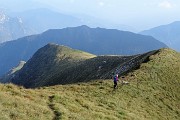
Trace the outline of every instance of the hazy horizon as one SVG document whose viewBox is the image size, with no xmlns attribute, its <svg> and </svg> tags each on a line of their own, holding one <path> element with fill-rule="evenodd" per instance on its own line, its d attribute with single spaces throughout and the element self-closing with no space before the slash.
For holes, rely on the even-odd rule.
<svg viewBox="0 0 180 120">
<path fill-rule="evenodd" d="M 121 0 L 85 0 L 87 1 L 81 0 L 50 0 L 52 1 L 46 0 L 25 0 L 27 1 L 19 0 L 14 0 L 13 4 L 10 2 L 13 2 L 9 0 L 3 1 L 5 0 L 0 0 L 1 4 L 0 8 L 4 8 L 14 12 L 18 11 L 22 11 L 30 9 L 42 8 L 46 8 L 62 13 L 76 16 L 77 15 L 83 15 L 92 16 L 99 19 L 100 20 L 108 21 L 118 25 L 125 25 L 130 26 L 138 31 L 144 30 L 155 27 L 160 25 L 172 23 L 172 22 L 180 20 L 180 16 L 178 15 L 178 11 L 180 11 L 180 1 L 178 0 L 140 0 L 136 1 L 128 0 L 125 1 Z"/>
</svg>

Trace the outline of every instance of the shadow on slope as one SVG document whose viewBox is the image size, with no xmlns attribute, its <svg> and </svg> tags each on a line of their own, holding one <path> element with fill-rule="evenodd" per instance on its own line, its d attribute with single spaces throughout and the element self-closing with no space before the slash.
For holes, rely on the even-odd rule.
<svg viewBox="0 0 180 120">
<path fill-rule="evenodd" d="M 74 50 L 66 47 L 50 44 L 49 44 L 37 51 L 34 55 L 24 66 L 21 70 L 15 73 L 13 77 L 10 81 L 15 84 L 22 85 L 28 88 L 32 88 L 46 86 L 51 86 L 59 84 L 68 84 L 80 82 L 86 82 L 91 80 L 100 79 L 110 79 L 115 72 L 119 73 L 119 75 L 123 75 L 139 67 L 142 62 L 146 62 L 150 56 L 158 52 L 158 50 L 155 50 L 147 53 L 131 56 L 97 56 L 87 53 L 80 51 Z"/>
</svg>

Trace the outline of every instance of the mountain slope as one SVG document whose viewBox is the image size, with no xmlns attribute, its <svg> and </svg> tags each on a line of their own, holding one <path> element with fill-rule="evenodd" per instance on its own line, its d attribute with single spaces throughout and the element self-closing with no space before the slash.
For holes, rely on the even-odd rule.
<svg viewBox="0 0 180 120">
<path fill-rule="evenodd" d="M 136 55 L 132 56 L 97 56 L 83 52 L 60 46 L 52 44 L 49 44 L 38 50 L 28 62 L 23 66 L 21 70 L 18 71 L 10 77 L 8 77 L 12 79 L 8 80 L 9 81 L 15 84 L 22 85 L 28 88 L 40 87 L 45 86 L 50 86 L 60 84 L 65 84 L 81 82 L 90 81 L 90 80 L 102 78 L 107 79 L 112 77 L 112 72 L 117 72 L 121 75 L 126 73 L 129 71 L 131 71 L 136 68 L 143 62 L 147 60 L 150 55 L 154 54 L 159 51 L 153 51 L 143 54 Z M 0 81 L 4 81 L 6 80 L 2 80 Z"/>
<path fill-rule="evenodd" d="M 22 19 L 17 17 L 11 17 L 7 15 L 4 11 L 0 10 L 0 43 L 3 42 L 13 40 L 27 35 L 30 34 L 30 30 L 26 27 L 22 21 Z"/>
<path fill-rule="evenodd" d="M 148 59 L 151 60 L 144 63 L 136 70 L 131 72 L 124 78 L 131 83 L 128 85 L 121 85 L 118 83 L 119 87 L 113 92 L 113 84 L 112 80 L 100 80 L 83 83 L 67 85 L 60 85 L 49 87 L 45 87 L 37 89 L 26 89 L 12 85 L 0 85 L 0 105 L 1 103 L 0 112 L 0 118 L 9 120 L 12 119 L 41 119 L 45 120 L 54 119 L 72 120 L 87 119 L 85 120 L 99 119 L 103 120 L 108 119 L 114 120 L 123 119 L 146 120 L 150 120 L 154 119 L 161 120 L 179 120 L 180 116 L 180 90 L 179 86 L 180 82 L 180 54 L 172 50 L 168 49 L 162 49 Z"/>
<path fill-rule="evenodd" d="M 149 58 L 151 60 L 146 63 L 143 63 L 138 70 L 135 71 L 128 74 L 125 78 L 127 80 L 131 83 L 126 86 L 119 85 L 119 87 L 116 91 L 112 91 L 112 80 L 107 81 L 101 80 L 95 82 L 91 82 L 77 85 L 64 86 L 63 88 L 58 88 L 58 86 L 54 86 L 53 88 L 58 91 L 67 91 L 66 93 L 60 92 L 59 95 L 54 94 L 53 101 L 59 108 L 56 109 L 62 112 L 61 117 L 65 119 L 67 118 L 74 119 L 84 119 L 82 118 L 91 119 L 121 119 L 149 120 L 156 119 L 173 119 L 178 120 L 180 117 L 180 96 L 179 94 L 180 90 L 179 86 L 180 80 L 180 73 L 179 75 L 180 67 L 180 54 L 172 50 L 168 49 L 162 49 L 157 53 L 153 55 Z M 46 89 L 50 90 L 49 88 Z"/>
<path fill-rule="evenodd" d="M 171 23 L 171 24 L 159 26 L 151 29 L 149 30 L 142 31 L 140 34 L 146 35 L 150 35 L 164 43 L 169 46 L 169 47 L 178 51 L 180 51 L 180 46 L 179 48 L 180 42 L 180 21 L 178 21 Z"/>
<path fill-rule="evenodd" d="M 27 87 L 34 86 L 40 81 L 40 84 L 45 84 L 47 80 L 49 84 L 50 83 L 53 83 L 53 79 L 52 81 L 51 79 L 54 74 L 61 74 L 61 72 L 65 71 L 70 67 L 79 64 L 80 61 L 83 61 L 87 59 L 95 57 L 96 56 L 85 52 L 84 52 L 72 49 L 64 46 L 60 46 L 55 44 L 49 44 L 38 50 L 28 62 L 24 66 L 17 74 L 13 75 L 15 77 L 13 77 L 11 82 L 16 83 L 14 84 L 19 84 L 23 85 Z"/>
<path fill-rule="evenodd" d="M 73 28 L 69 28 L 58 30 L 50 30 L 48 31 L 43 33 L 44 37 L 48 38 L 52 36 L 52 39 L 55 41 L 59 37 L 60 40 L 61 38 L 61 44 L 64 44 L 73 48 L 78 49 L 89 52 L 94 54 L 101 55 L 113 54 L 128 55 L 136 54 L 145 52 L 163 47 L 166 47 L 166 45 L 149 36 L 144 36 L 137 34 L 125 31 L 121 31 L 113 29 L 95 28 L 90 28 L 87 26 L 83 25 L 78 27 Z"/>
<path fill-rule="evenodd" d="M 129 54 L 129 55 L 141 53 L 160 48 L 164 47 L 168 47 L 166 45 L 149 36 L 145 36 L 128 32 L 111 29 L 95 28 L 90 28 L 86 26 L 80 26 L 78 27 L 53 30 L 49 30 L 43 33 L 38 35 L 34 35 L 18 39 L 18 40 L 8 42 L 1 44 L 0 45 L 0 68 L 4 68 L 0 70 L 0 75 L 1 75 L 6 72 L 10 69 L 18 64 L 20 60 L 26 61 L 41 47 L 51 42 L 68 46 L 74 49 L 77 49 L 85 51 L 94 54 L 99 55 L 106 54 L 116 54 L 125 55 Z"/>
<path fill-rule="evenodd" d="M 0 77 L 0 82 L 3 83 L 9 83 L 12 78 L 13 78 L 15 73 L 20 70 L 21 70 L 21 69 L 24 65 L 26 62 L 24 61 L 20 61 L 20 63 L 18 64 L 19 65 L 13 68 L 8 72 L 4 75 L 3 75 L 1 79 Z"/>
</svg>

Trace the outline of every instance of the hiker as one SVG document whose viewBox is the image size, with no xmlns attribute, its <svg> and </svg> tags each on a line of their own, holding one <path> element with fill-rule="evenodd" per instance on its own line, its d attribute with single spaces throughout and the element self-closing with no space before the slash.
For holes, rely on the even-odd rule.
<svg viewBox="0 0 180 120">
<path fill-rule="evenodd" d="M 115 74 L 113 78 L 114 82 L 114 89 L 117 87 L 118 75 L 117 73 L 116 76 Z"/>
</svg>

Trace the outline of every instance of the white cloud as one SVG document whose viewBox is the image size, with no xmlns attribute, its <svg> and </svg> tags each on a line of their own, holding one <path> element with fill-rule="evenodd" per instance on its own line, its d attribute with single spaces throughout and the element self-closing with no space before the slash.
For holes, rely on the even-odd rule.
<svg viewBox="0 0 180 120">
<path fill-rule="evenodd" d="M 159 7 L 169 9 L 174 7 L 175 5 L 174 4 L 169 2 L 170 1 L 164 1 L 160 3 L 159 3 L 158 7 L 159 5 Z"/>
</svg>

